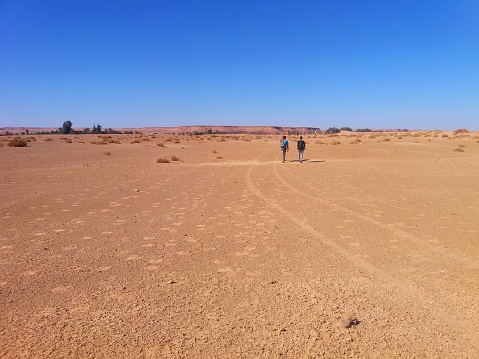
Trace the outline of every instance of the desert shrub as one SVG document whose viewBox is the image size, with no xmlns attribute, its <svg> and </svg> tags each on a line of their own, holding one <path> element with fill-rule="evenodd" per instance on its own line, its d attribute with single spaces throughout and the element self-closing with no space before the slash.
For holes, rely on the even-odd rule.
<svg viewBox="0 0 479 359">
<path fill-rule="evenodd" d="M 352 132 L 354 130 L 352 128 L 348 127 L 344 127 L 340 128 L 340 131 L 348 131 Z"/>
<path fill-rule="evenodd" d="M 391 141 L 390 138 L 385 138 L 381 141 L 383 142 L 387 142 Z"/>
<path fill-rule="evenodd" d="M 160 142 L 156 144 L 158 145 L 156 146 L 161 147 L 165 147 L 165 145 L 161 142 Z"/>
<path fill-rule="evenodd" d="M 217 153 L 217 151 L 215 150 L 211 151 L 214 153 Z"/>
<path fill-rule="evenodd" d="M 467 147 L 463 144 L 459 144 L 458 147 L 462 148 Z"/>
<path fill-rule="evenodd" d="M 9 147 L 27 147 L 27 141 L 19 137 L 15 137 L 9 141 L 8 144 Z"/>
<path fill-rule="evenodd" d="M 172 157 L 171 155 L 171 161 L 179 161 L 179 158 L 173 155 Z"/>
<path fill-rule="evenodd" d="M 140 141 L 136 139 L 134 140 L 129 143 L 134 144 L 140 143 Z"/>
<path fill-rule="evenodd" d="M 171 161 L 166 158 L 159 158 L 155 161 L 158 163 L 171 163 L 169 162 Z"/>
<path fill-rule="evenodd" d="M 324 132 L 327 134 L 334 134 L 342 132 L 340 131 L 341 130 L 335 127 L 331 127 L 329 128 Z"/>
<path fill-rule="evenodd" d="M 464 149 L 460 147 L 456 148 L 452 151 L 457 152 L 464 152 Z"/>
<path fill-rule="evenodd" d="M 362 142 L 361 139 L 357 138 L 356 139 L 350 142 L 350 144 L 358 144 Z"/>
<path fill-rule="evenodd" d="M 334 141 L 330 144 L 333 145 L 338 145 L 341 143 L 338 141 Z"/>
<path fill-rule="evenodd" d="M 45 142 L 52 141 L 54 140 L 50 138 L 45 138 L 43 141 Z"/>
<path fill-rule="evenodd" d="M 179 139 L 171 137 L 172 138 L 169 138 L 165 139 L 165 142 L 179 143 L 180 142 Z"/>
<path fill-rule="evenodd" d="M 444 138 L 450 137 L 447 135 L 449 134 L 442 134 L 441 137 Z"/>
<path fill-rule="evenodd" d="M 454 135 L 456 135 L 462 133 L 469 133 L 469 131 L 468 130 L 464 128 L 459 128 L 461 129 L 457 129 L 454 131 Z"/>
<path fill-rule="evenodd" d="M 316 144 L 318 144 L 321 145 L 325 143 L 320 140 L 319 140 L 314 143 Z"/>
<path fill-rule="evenodd" d="M 105 155 L 110 156 L 111 156 L 111 152 L 104 152 Z"/>
<path fill-rule="evenodd" d="M 219 156 L 217 156 L 216 159 L 223 159 L 223 157 Z"/>
</svg>

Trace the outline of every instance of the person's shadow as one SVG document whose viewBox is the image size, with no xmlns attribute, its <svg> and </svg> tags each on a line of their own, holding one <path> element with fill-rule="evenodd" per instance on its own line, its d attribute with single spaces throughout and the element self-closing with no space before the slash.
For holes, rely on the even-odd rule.
<svg viewBox="0 0 479 359">
<path fill-rule="evenodd" d="M 309 159 L 303 159 L 303 162 L 316 163 L 325 162 L 325 160 Z M 299 162 L 299 160 L 296 160 L 296 162 Z"/>
</svg>

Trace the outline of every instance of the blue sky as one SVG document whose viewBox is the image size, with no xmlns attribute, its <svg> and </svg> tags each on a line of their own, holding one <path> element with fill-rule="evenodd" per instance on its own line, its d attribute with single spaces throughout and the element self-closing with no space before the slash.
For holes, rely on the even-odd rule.
<svg viewBox="0 0 479 359">
<path fill-rule="evenodd" d="M 90 127 L 99 122 L 103 127 L 131 127 L 197 125 L 258 125 L 371 128 L 447 129 L 466 128 L 479 131 L 479 2 L 475 0 L 287 1 L 228 1 L 139 0 L 135 1 L 67 0 L 0 0 L 0 126 L 59 127 L 66 120 L 73 121 L 73 128 Z"/>
</svg>

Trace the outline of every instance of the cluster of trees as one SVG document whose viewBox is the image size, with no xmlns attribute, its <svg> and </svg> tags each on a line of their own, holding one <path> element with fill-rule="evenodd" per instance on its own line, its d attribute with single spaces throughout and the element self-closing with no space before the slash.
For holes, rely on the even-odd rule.
<svg viewBox="0 0 479 359">
<path fill-rule="evenodd" d="M 70 121 L 64 121 L 62 127 L 59 128 L 57 132 L 53 131 L 49 132 L 51 133 L 70 134 L 70 133 L 77 134 L 90 134 L 88 133 L 97 134 L 122 134 L 122 132 L 109 128 L 105 130 L 103 130 L 102 126 L 98 123 L 99 124 L 94 124 L 92 129 L 90 131 L 90 128 L 85 128 L 81 131 L 77 131 L 72 128 L 73 123 Z"/>
<path fill-rule="evenodd" d="M 335 127 L 330 127 L 324 132 L 327 134 L 336 134 L 341 132 L 341 131 L 360 132 L 370 132 L 374 131 L 368 128 L 362 128 L 354 130 L 352 128 L 348 127 L 343 127 L 339 129 Z M 402 132 L 407 132 L 410 130 L 406 129 L 398 129 L 395 131 Z"/>
</svg>

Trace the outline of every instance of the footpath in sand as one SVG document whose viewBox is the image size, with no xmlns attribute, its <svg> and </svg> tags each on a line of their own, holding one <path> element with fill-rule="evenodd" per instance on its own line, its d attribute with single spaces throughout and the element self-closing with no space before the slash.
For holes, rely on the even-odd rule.
<svg viewBox="0 0 479 359">
<path fill-rule="evenodd" d="M 7 147 L 8 137 L 0 137 L 0 339 L 0 357 L 5 358 L 467 358 L 479 358 L 479 136 L 473 133 L 456 135 L 427 132 L 410 134 L 358 134 L 305 136 L 307 147 L 304 163 L 296 162 L 295 137 L 291 137 L 287 163 L 280 163 L 279 136 L 112 136 L 99 146 L 97 136 L 33 136 L 25 148 Z"/>
</svg>

